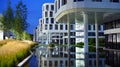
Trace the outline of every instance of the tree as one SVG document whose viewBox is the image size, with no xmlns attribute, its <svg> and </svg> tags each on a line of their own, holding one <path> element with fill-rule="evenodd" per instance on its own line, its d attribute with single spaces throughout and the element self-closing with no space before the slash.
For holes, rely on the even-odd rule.
<svg viewBox="0 0 120 67">
<path fill-rule="evenodd" d="M 2 20 L 3 17 L 0 13 L 0 30 L 3 30 L 3 26 L 2 24 L 3 18 Z"/>
<path fill-rule="evenodd" d="M 89 51 L 91 52 L 95 52 L 96 51 L 96 47 L 94 46 L 96 46 L 95 42 L 95 38 L 90 38 L 88 39 L 89 43 L 88 41 L 89 45 Z M 101 38 L 97 39 L 99 40 L 99 47 L 104 47 L 105 45 L 104 40 L 105 42 L 105 38 Z M 103 52 L 103 49 L 99 48 L 99 52 Z"/>
<path fill-rule="evenodd" d="M 25 31 L 24 31 L 22 35 L 22 40 L 32 40 L 32 38 L 30 34 Z"/>
<path fill-rule="evenodd" d="M 9 38 L 10 37 L 10 33 L 13 26 L 12 23 L 13 25 L 14 20 L 14 16 L 13 11 L 11 7 L 11 2 L 8 0 L 8 3 L 7 10 L 3 12 L 3 17 L 1 19 L 1 23 L 3 27 L 2 26 L 2 30 L 6 33 L 4 34 Z"/>
<path fill-rule="evenodd" d="M 14 32 L 16 35 L 17 39 L 21 39 L 22 34 L 24 31 L 24 29 L 25 31 L 28 26 L 28 24 L 26 20 L 27 18 L 27 9 L 25 3 L 24 5 L 22 1 L 19 1 L 19 2 L 16 7 L 16 12 L 14 26 Z"/>
</svg>

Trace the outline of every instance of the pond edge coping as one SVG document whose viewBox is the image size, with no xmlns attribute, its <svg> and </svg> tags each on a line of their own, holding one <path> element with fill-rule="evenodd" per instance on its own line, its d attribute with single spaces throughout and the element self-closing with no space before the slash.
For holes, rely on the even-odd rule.
<svg viewBox="0 0 120 67">
<path fill-rule="evenodd" d="M 21 67 L 32 57 L 33 53 L 30 54 L 32 55 L 30 55 L 18 64 L 17 67 Z"/>
</svg>

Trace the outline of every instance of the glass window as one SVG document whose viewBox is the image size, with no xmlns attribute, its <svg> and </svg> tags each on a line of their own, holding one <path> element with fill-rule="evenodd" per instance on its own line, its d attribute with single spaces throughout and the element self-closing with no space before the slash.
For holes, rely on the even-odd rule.
<svg viewBox="0 0 120 67">
<path fill-rule="evenodd" d="M 47 66 L 47 61 L 44 61 L 44 66 Z"/>
<path fill-rule="evenodd" d="M 116 22 L 114 20 L 112 23 L 112 28 L 116 28 Z"/>
<path fill-rule="evenodd" d="M 46 23 L 50 22 L 49 21 L 48 17 L 47 19 L 46 17 Z"/>
<path fill-rule="evenodd" d="M 54 10 L 54 5 L 51 5 L 51 10 Z"/>
<path fill-rule="evenodd" d="M 83 0 L 76 0 L 79 1 L 85 1 Z"/>
<path fill-rule="evenodd" d="M 71 37 L 72 36 L 75 36 L 75 32 L 70 32 Z"/>
<path fill-rule="evenodd" d="M 93 30 L 95 30 L 95 25 L 93 25 Z"/>
<path fill-rule="evenodd" d="M 112 42 L 112 35 L 108 35 L 108 42 Z"/>
<path fill-rule="evenodd" d="M 49 5 L 46 5 L 46 10 L 49 10 Z"/>
<path fill-rule="evenodd" d="M 69 61 L 71 62 L 71 66 L 74 66 L 74 61 Z"/>
<path fill-rule="evenodd" d="M 49 66 L 52 67 L 52 61 L 49 61 Z"/>
<path fill-rule="evenodd" d="M 102 2 L 102 0 L 91 0 L 94 2 Z"/>
<path fill-rule="evenodd" d="M 45 25 L 45 30 L 47 30 L 47 25 Z"/>
<path fill-rule="evenodd" d="M 58 25 L 56 23 L 55 28 L 55 30 L 58 30 Z"/>
<path fill-rule="evenodd" d="M 60 25 L 60 30 L 63 30 L 63 25 Z"/>
<path fill-rule="evenodd" d="M 65 25 L 65 30 L 67 30 L 67 25 Z"/>
<path fill-rule="evenodd" d="M 92 65 L 92 60 L 89 60 L 89 65 Z"/>
<path fill-rule="evenodd" d="M 117 34 L 117 42 L 120 43 L 120 34 Z"/>
<path fill-rule="evenodd" d="M 55 3 L 56 8 L 55 6 L 55 12 L 57 12 L 57 0 Z"/>
<path fill-rule="evenodd" d="M 70 29 L 73 30 L 74 29 L 73 25 L 70 25 Z"/>
<path fill-rule="evenodd" d="M 88 25 L 88 30 L 91 30 L 91 25 Z"/>
<path fill-rule="evenodd" d="M 117 35 L 115 34 L 113 34 L 113 43 L 116 43 L 117 40 L 115 39 L 117 39 Z"/>
<path fill-rule="evenodd" d="M 95 32 L 88 32 L 88 36 L 95 36 Z"/>
<path fill-rule="evenodd" d="M 94 64 L 96 67 L 96 60 L 94 60 Z"/>
<path fill-rule="evenodd" d="M 42 23 L 42 20 L 39 21 Z"/>
<path fill-rule="evenodd" d="M 52 30 L 53 29 L 53 25 L 51 24 L 50 23 L 50 28 L 48 29 Z"/>
<path fill-rule="evenodd" d="M 60 7 L 60 0 L 58 0 L 58 10 Z"/>
<path fill-rule="evenodd" d="M 101 30 L 101 25 L 99 25 L 98 28 L 98 30 Z"/>
<path fill-rule="evenodd" d="M 119 19 L 116 23 L 116 28 L 120 28 L 120 21 Z"/>
<path fill-rule="evenodd" d="M 58 61 L 55 61 L 55 67 L 58 67 Z"/>
<path fill-rule="evenodd" d="M 104 31 L 105 29 L 105 25 L 104 23 L 102 28 L 103 28 Z"/>
<path fill-rule="evenodd" d="M 54 18 L 51 18 L 51 23 L 54 23 Z"/>
<path fill-rule="evenodd" d="M 74 0 L 74 2 L 85 1 L 83 0 Z"/>
<path fill-rule="evenodd" d="M 119 2 L 119 0 L 110 0 L 110 2 Z"/>
<path fill-rule="evenodd" d="M 75 3 L 77 0 L 74 0 Z"/>
<path fill-rule="evenodd" d="M 67 36 L 67 33 L 64 33 L 65 36 Z"/>
<path fill-rule="evenodd" d="M 106 28 L 107 29 L 112 29 L 113 28 L 112 25 L 113 25 L 111 21 L 110 23 L 107 23 Z"/>
<path fill-rule="evenodd" d="M 65 62 L 65 66 L 68 66 L 68 62 L 66 60 Z"/>
<path fill-rule="evenodd" d="M 45 15 L 45 17 L 48 17 L 48 12 L 46 10 Z"/>
<path fill-rule="evenodd" d="M 67 4 L 67 0 L 62 0 L 62 5 L 63 5 Z"/>
<path fill-rule="evenodd" d="M 63 61 L 61 59 L 60 64 L 60 66 L 63 66 Z"/>
<path fill-rule="evenodd" d="M 50 17 L 53 17 L 53 13 L 54 12 L 50 11 Z"/>
<path fill-rule="evenodd" d="M 104 36 L 104 33 L 103 32 L 99 32 L 98 36 L 99 35 L 100 36 Z"/>
</svg>

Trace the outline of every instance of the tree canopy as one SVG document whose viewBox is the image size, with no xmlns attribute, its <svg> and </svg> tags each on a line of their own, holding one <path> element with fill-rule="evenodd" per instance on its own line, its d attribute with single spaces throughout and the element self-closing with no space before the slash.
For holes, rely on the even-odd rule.
<svg viewBox="0 0 120 67">
<path fill-rule="evenodd" d="M 10 36 L 10 32 L 13 26 L 14 25 L 12 25 L 14 21 L 14 17 L 13 10 L 12 10 L 10 1 L 8 0 L 8 5 L 6 11 L 3 12 L 3 15 L 0 21 L 1 21 L 2 27 L 3 32 L 4 31 L 6 36 L 9 37 Z"/>
<path fill-rule="evenodd" d="M 1 16 L 0 20 L 2 27 L 1 28 L 4 32 L 6 37 L 7 36 L 9 39 L 11 31 L 13 35 L 18 39 L 22 39 L 22 36 L 25 31 L 26 30 L 28 26 L 27 19 L 27 14 L 28 14 L 26 5 L 24 4 L 23 4 L 22 0 L 20 0 L 16 6 L 16 8 L 14 11 L 11 7 L 11 3 L 10 0 L 8 0 L 8 5 L 6 10 L 4 12 L 3 10 L 2 18 Z"/>
<path fill-rule="evenodd" d="M 27 20 L 27 9 L 25 3 L 24 5 L 22 1 L 21 1 L 17 4 L 16 9 L 16 11 L 14 25 L 14 32 L 18 35 L 16 35 L 20 40 L 20 38 L 22 34 L 26 29 L 28 26 L 28 24 L 26 20 Z"/>
</svg>

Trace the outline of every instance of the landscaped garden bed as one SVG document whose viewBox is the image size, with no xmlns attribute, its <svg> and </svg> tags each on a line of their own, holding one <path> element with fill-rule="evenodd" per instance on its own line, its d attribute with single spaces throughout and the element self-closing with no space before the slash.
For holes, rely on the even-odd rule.
<svg viewBox="0 0 120 67">
<path fill-rule="evenodd" d="M 0 41 L 0 67 L 16 67 L 16 65 L 29 55 L 30 55 L 30 49 L 36 45 L 36 43 L 31 41 L 26 41 L 12 40 L 2 40 L 4 41 Z"/>
</svg>

